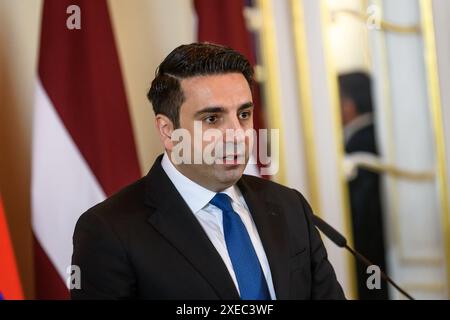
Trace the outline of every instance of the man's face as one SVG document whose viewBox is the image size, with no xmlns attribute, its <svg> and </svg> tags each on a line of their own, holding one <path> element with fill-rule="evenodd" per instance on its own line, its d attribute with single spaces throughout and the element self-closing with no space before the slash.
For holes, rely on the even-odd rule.
<svg viewBox="0 0 450 320">
<path fill-rule="evenodd" d="M 200 164 L 181 164 L 177 165 L 178 170 L 192 180 L 213 191 L 220 191 L 236 183 L 242 175 L 249 157 L 250 142 L 248 137 L 243 137 L 242 133 L 249 129 L 253 129 L 253 112 L 252 95 L 248 83 L 243 75 L 239 73 L 230 73 L 226 74 L 201 76 L 181 80 L 181 87 L 184 94 L 185 100 L 180 109 L 180 128 L 185 129 L 190 133 L 192 156 L 197 152 L 207 153 L 205 149 L 214 144 L 219 144 L 223 149 L 223 155 L 217 154 L 213 157 L 220 156 L 221 163 L 208 164 L 204 162 Z M 194 124 L 197 123 L 197 130 L 200 123 L 202 128 L 202 137 L 207 129 L 216 129 L 222 133 L 221 138 L 214 142 L 202 139 L 200 144 L 194 144 Z M 243 147 L 244 151 L 238 152 L 237 144 Z M 235 135 L 235 133 L 240 131 L 241 135 Z"/>
<path fill-rule="evenodd" d="M 357 108 L 354 102 L 351 98 L 345 97 L 341 97 L 340 100 L 341 111 L 342 125 L 345 126 L 357 117 L 358 117 L 358 113 Z"/>
</svg>

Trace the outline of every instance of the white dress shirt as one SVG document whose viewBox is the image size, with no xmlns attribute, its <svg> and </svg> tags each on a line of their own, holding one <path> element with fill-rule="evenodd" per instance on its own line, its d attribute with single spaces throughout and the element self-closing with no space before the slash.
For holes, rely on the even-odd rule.
<svg viewBox="0 0 450 320">
<path fill-rule="evenodd" d="M 165 153 L 161 162 L 162 167 L 199 222 L 223 260 L 230 274 L 239 293 L 240 293 L 239 287 L 226 244 L 223 229 L 222 210 L 209 203 L 216 193 L 203 187 L 185 176 L 177 170 L 168 157 L 167 153 Z M 232 206 L 235 212 L 239 215 L 247 230 L 263 271 L 268 287 L 271 298 L 276 300 L 269 264 L 256 227 L 243 196 L 236 185 L 221 191 L 232 198 Z"/>
</svg>

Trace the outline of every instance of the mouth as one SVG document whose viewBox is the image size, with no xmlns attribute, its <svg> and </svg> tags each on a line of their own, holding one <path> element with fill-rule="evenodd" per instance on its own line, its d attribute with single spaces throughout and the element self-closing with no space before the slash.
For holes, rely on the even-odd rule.
<svg viewBox="0 0 450 320">
<path fill-rule="evenodd" d="M 245 159 L 244 155 L 240 154 L 233 154 L 225 156 L 222 159 L 223 163 L 227 165 L 232 165 L 245 164 Z"/>
</svg>

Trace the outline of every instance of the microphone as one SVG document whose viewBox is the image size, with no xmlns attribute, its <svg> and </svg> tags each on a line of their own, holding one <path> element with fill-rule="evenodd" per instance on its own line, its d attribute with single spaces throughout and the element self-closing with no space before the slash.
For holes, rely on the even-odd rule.
<svg viewBox="0 0 450 320">
<path fill-rule="evenodd" d="M 313 221 L 317 228 L 321 231 L 333 242 L 339 247 L 347 249 L 350 252 L 361 262 L 367 266 L 375 265 L 361 254 L 347 245 L 347 239 L 335 229 L 323 220 L 317 216 L 313 214 Z M 392 285 L 400 292 L 410 300 L 415 300 L 413 297 L 400 287 L 387 275 L 380 269 L 381 277 L 386 281 Z"/>
</svg>

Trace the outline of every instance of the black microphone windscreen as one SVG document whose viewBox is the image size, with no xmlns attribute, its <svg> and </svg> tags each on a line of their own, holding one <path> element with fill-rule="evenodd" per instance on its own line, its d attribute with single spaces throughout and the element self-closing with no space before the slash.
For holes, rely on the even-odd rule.
<svg viewBox="0 0 450 320">
<path fill-rule="evenodd" d="M 313 219 L 314 223 L 319 229 L 321 231 L 331 240 L 338 246 L 341 247 L 345 247 L 347 243 L 345 237 L 327 223 L 317 216 L 313 214 Z"/>
</svg>

